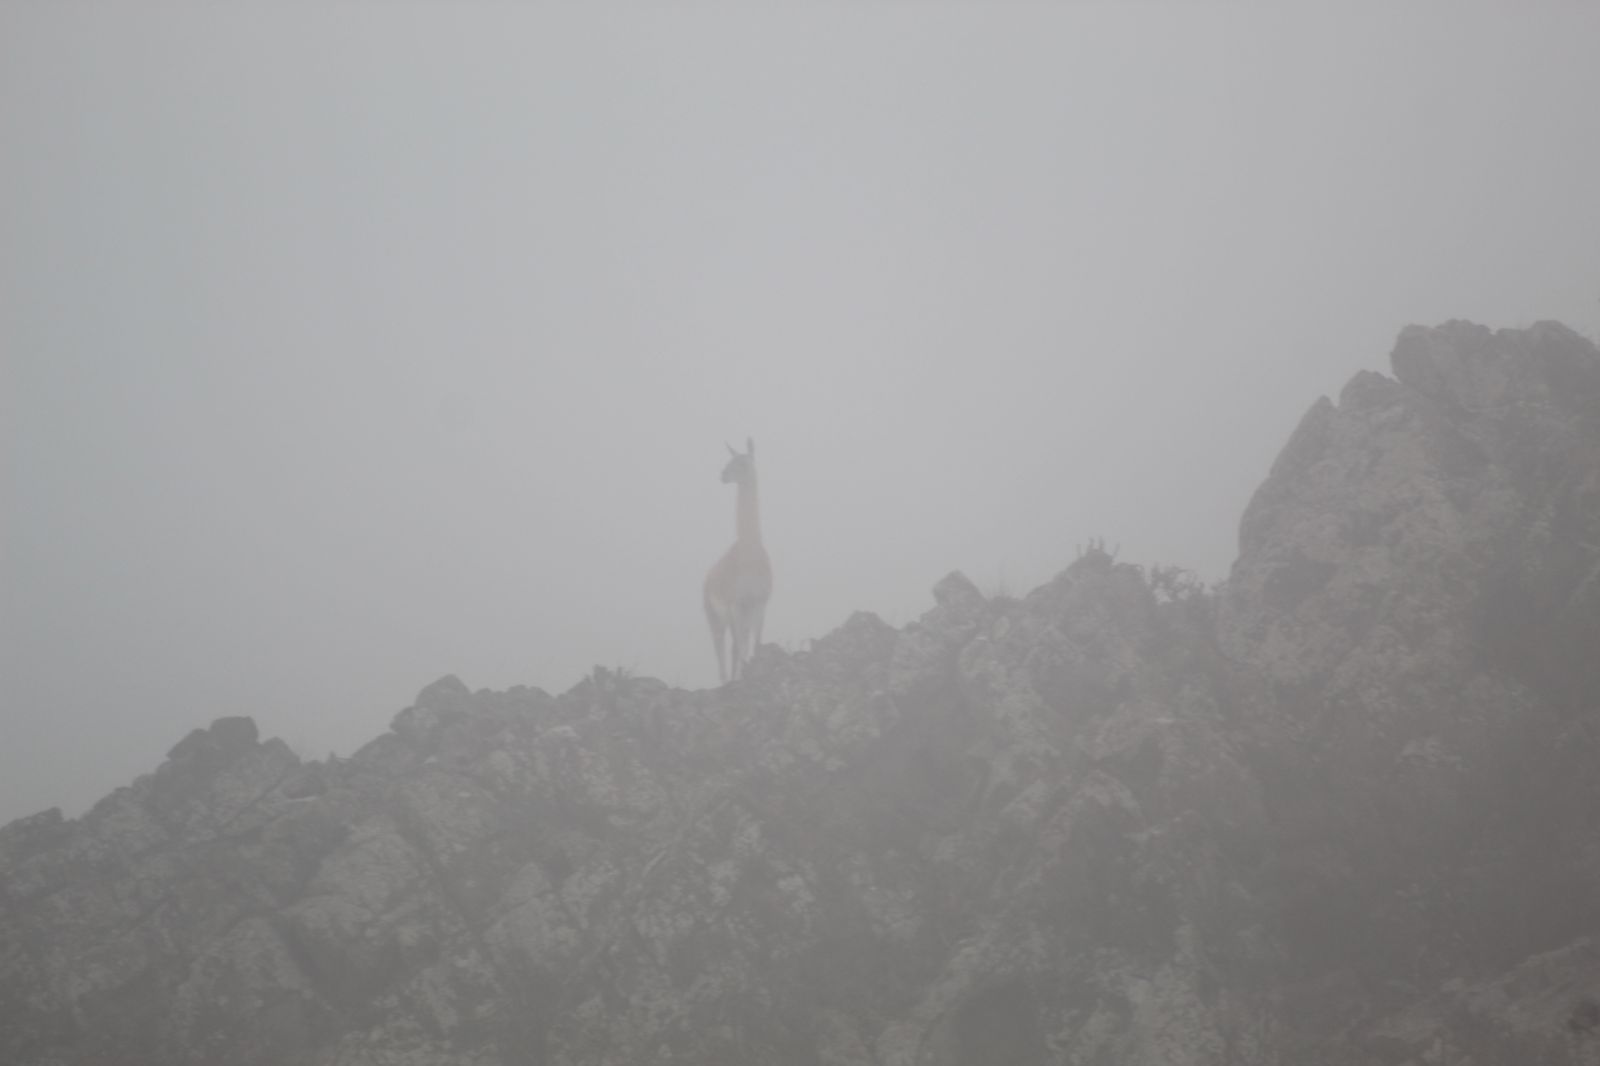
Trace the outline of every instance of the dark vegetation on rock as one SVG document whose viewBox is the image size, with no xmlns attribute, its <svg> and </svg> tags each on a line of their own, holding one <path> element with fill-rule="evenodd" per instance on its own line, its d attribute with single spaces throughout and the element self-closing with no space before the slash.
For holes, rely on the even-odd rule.
<svg viewBox="0 0 1600 1066">
<path fill-rule="evenodd" d="M 987 599 L 960 574 L 940 581 L 929 613 L 899 631 L 863 613 L 795 655 L 764 647 L 740 683 L 697 693 L 601 669 L 569 693 L 477 691 L 445 677 L 352 758 L 306 763 L 244 719 L 222 719 L 180 741 L 164 765 L 70 822 L 49 811 L 0 829 L 0 1061 L 19 1064 L 432 1064 L 902 1066 L 1065 1064 L 1561 1064 L 1600 1061 L 1600 351 L 1559 324 L 1499 332 L 1458 322 L 1401 334 L 1391 377 L 1365 372 L 1309 410 L 1242 518 L 1240 560 L 1220 590 L 1090 550 L 1053 581 L 1019 599 Z"/>
</svg>

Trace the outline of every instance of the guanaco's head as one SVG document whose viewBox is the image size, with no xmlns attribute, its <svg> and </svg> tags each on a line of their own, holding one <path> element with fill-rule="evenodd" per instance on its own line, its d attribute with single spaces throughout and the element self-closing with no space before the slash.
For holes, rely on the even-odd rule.
<svg viewBox="0 0 1600 1066">
<path fill-rule="evenodd" d="M 721 479 L 723 483 L 736 483 L 742 486 L 753 484 L 755 479 L 754 452 L 753 439 L 747 438 L 747 447 L 745 452 L 741 453 L 733 449 L 731 445 L 726 445 L 731 456 L 722 472 Z"/>
</svg>

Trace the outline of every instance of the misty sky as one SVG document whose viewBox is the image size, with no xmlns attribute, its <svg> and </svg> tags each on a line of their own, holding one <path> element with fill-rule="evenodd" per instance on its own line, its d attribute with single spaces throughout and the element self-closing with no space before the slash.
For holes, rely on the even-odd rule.
<svg viewBox="0 0 1600 1066">
<path fill-rule="evenodd" d="M 716 681 L 698 585 L 733 536 L 733 492 L 718 482 L 726 442 L 756 437 L 766 537 L 776 568 L 767 639 L 797 649 L 863 608 L 902 624 L 928 608 L 932 583 L 958 567 L 988 591 L 1023 592 L 1065 567 L 1091 535 L 1132 558 L 1226 576 L 1240 512 L 1304 408 L 1363 367 L 1381 368 L 1401 326 L 1464 317 L 1499 327 L 1556 317 L 1594 336 L 1600 321 L 1600 5 L 1236 7 L 685 7 L 671 12 L 552 5 L 104 6 L 0 2 L 0 821 L 59 803 L 70 813 L 153 766 L 188 729 L 245 713 L 307 754 L 353 750 L 442 673 L 496 689 L 523 682 L 562 692 L 598 662 L 697 687 Z"/>
</svg>

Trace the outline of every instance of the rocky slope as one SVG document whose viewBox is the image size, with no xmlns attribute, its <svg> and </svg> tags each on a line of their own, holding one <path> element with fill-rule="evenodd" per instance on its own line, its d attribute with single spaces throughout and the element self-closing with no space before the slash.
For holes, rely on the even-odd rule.
<svg viewBox="0 0 1600 1066">
<path fill-rule="evenodd" d="M 1218 593 L 1092 551 L 1023 600 L 987 599 L 958 574 L 939 582 L 931 612 L 899 631 L 864 613 L 794 656 L 765 647 L 746 681 L 700 693 L 602 671 L 559 698 L 534 689 L 473 693 L 452 677 L 435 683 L 351 759 L 305 764 L 245 719 L 223 719 L 179 742 L 163 766 L 71 822 L 50 811 L 0 829 L 0 1061 L 22 1064 L 422 1064 L 931 1066 L 1041 1064 L 1600 1064 L 1600 351 L 1557 324 L 1510 332 L 1452 323 L 1404 331 L 1393 353 L 1394 378 L 1365 372 L 1309 410 L 1242 519 L 1240 560 Z"/>
</svg>

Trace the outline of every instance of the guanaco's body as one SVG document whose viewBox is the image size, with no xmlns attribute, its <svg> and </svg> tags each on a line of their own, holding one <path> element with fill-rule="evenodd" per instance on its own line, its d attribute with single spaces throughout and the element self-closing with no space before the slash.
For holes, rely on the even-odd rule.
<svg viewBox="0 0 1600 1066">
<path fill-rule="evenodd" d="M 704 584 L 704 606 L 718 662 L 719 676 L 723 683 L 739 677 L 761 639 L 765 609 L 772 590 L 771 564 L 761 538 L 753 440 L 747 440 L 747 450 L 741 454 L 729 446 L 730 458 L 722 473 L 722 482 L 736 484 L 736 541 L 709 571 Z M 731 636 L 727 653 L 724 649 L 724 634 Z"/>
</svg>

